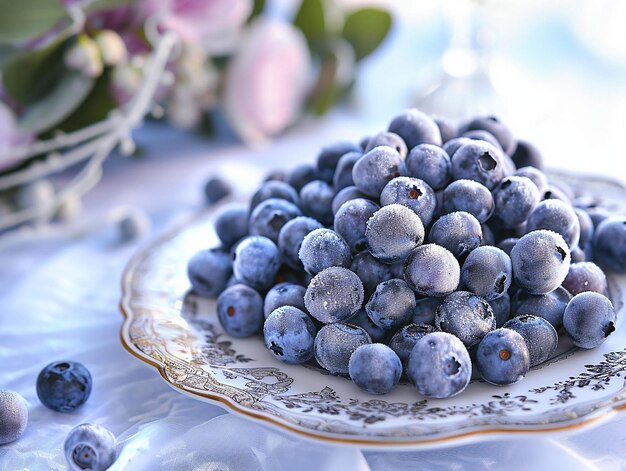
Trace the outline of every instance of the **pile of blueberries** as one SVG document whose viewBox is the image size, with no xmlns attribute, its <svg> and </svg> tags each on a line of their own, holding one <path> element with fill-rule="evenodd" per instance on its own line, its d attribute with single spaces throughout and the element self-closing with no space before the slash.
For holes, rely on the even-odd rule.
<svg viewBox="0 0 626 471">
<path fill-rule="evenodd" d="M 533 367 L 549 359 L 556 349 L 560 333 L 565 332 L 578 348 L 596 348 L 615 328 L 616 314 L 607 294 L 607 281 L 602 268 L 626 273 L 626 219 L 612 215 L 561 182 L 551 180 L 542 170 L 542 156 L 532 144 L 514 138 L 509 128 L 494 116 L 478 117 L 455 126 L 452 122 L 411 109 L 395 117 L 386 131 L 364 139 L 358 144 L 343 141 L 322 148 L 315 164 L 298 166 L 288 173 L 275 172 L 254 194 L 249 205 L 229 204 L 216 217 L 215 230 L 222 245 L 197 252 L 188 262 L 188 275 L 195 293 L 217 300 L 217 314 L 225 331 L 235 337 L 248 337 L 262 332 L 267 349 L 282 363 L 315 362 L 333 374 L 348 375 L 360 387 L 372 394 L 384 394 L 395 388 L 403 374 L 424 397 L 447 398 L 462 392 L 475 372 L 488 382 L 499 385 L 516 383 Z"/>
<path fill-rule="evenodd" d="M 81 363 L 72 361 L 56 361 L 46 366 L 37 377 L 36 386 L 37 396 L 43 405 L 56 412 L 71 413 L 86 402 L 91 393 L 93 381 L 90 372 Z M 116 459 L 116 438 L 109 430 L 98 424 L 85 423 L 74 427 L 67 436 L 64 445 L 64 453 L 71 470 L 84 470 L 103 471 L 111 466 Z M 19 394 L 13 391 L 0 390 L 0 446 L 14 441 L 20 438 L 26 429 L 28 421 L 28 406 L 26 400 Z"/>
</svg>

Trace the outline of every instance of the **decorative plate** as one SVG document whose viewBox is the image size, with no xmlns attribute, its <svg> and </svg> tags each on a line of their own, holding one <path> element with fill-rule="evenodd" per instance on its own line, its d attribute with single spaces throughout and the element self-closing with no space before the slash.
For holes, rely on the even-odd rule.
<svg viewBox="0 0 626 471">
<path fill-rule="evenodd" d="M 445 400 L 425 399 L 410 384 L 401 384 L 392 394 L 373 396 L 357 388 L 349 379 L 330 375 L 312 366 L 280 364 L 265 347 L 261 336 L 247 339 L 232 338 L 223 331 L 215 313 L 215 302 L 191 294 L 186 272 L 186 261 L 199 249 L 218 244 L 212 224 L 217 209 L 211 209 L 165 235 L 137 254 L 129 263 L 123 276 L 121 309 L 125 316 L 120 339 L 131 354 L 157 368 L 163 379 L 176 389 L 199 399 L 215 403 L 252 419 L 305 437 L 339 443 L 373 447 L 429 447 L 490 436 L 515 433 L 537 433 L 575 428 L 592 424 L 620 409 L 626 409 L 626 328 L 623 323 L 625 275 L 609 275 L 611 297 L 618 312 L 617 329 L 599 349 L 577 350 L 562 334 L 558 352 L 551 360 L 532 369 L 524 380 L 512 386 L 498 387 L 475 379 L 461 395 Z M 626 213 L 626 190 L 619 185 L 605 180 L 559 175 L 559 179 Z"/>
</svg>

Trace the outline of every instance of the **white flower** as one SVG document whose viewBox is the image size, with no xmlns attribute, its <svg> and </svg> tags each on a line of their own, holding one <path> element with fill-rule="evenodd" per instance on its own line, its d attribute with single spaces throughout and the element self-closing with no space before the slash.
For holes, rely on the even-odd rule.
<svg viewBox="0 0 626 471">
<path fill-rule="evenodd" d="M 65 65 L 70 69 L 76 70 L 89 77 L 97 77 L 101 75 L 103 71 L 103 63 L 98 46 L 94 40 L 85 35 L 80 35 L 75 43 L 69 49 L 65 54 L 64 59 Z"/>
<path fill-rule="evenodd" d="M 112 30 L 102 30 L 95 35 L 94 39 L 99 49 L 104 65 L 110 66 L 122 64 L 127 59 L 127 51 L 124 41 L 118 33 Z"/>
</svg>

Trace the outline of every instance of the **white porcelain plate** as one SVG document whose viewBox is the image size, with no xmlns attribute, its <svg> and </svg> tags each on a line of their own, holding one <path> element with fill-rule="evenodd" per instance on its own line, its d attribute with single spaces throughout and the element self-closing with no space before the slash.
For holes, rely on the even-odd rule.
<svg viewBox="0 0 626 471">
<path fill-rule="evenodd" d="M 157 368 L 164 379 L 176 389 L 197 398 L 214 402 L 252 419 L 310 438 L 360 446 L 387 447 L 430 447 L 510 433 L 537 433 L 588 426 L 626 406 L 626 333 L 623 292 L 626 276 L 609 275 L 611 297 L 618 312 L 617 329 L 600 348 L 586 351 L 574 348 L 565 335 L 561 335 L 559 350 L 553 359 L 532 369 L 524 380 L 512 386 L 496 387 L 475 379 L 461 395 L 445 400 L 425 399 L 410 384 L 401 384 L 392 394 L 373 396 L 357 388 L 349 379 L 329 375 L 316 367 L 282 364 L 265 348 L 261 335 L 247 339 L 232 338 L 223 331 L 215 313 L 215 302 L 191 294 L 186 274 L 187 261 L 197 250 L 218 244 L 212 223 L 217 210 L 212 209 L 162 237 L 137 254 L 129 263 L 123 277 L 121 308 L 125 316 L 121 334 L 122 343 L 134 356 Z M 618 185 L 604 180 L 558 175 L 559 179 L 572 183 L 575 191 L 583 191 L 607 205 L 619 208 L 625 213 L 626 191 Z"/>
</svg>

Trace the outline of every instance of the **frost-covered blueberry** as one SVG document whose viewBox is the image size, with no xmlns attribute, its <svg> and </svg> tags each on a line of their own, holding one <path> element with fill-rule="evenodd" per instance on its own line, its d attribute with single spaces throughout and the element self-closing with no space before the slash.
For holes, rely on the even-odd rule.
<svg viewBox="0 0 626 471">
<path fill-rule="evenodd" d="M 335 230 L 347 243 L 351 250 L 355 254 L 367 249 L 367 241 L 365 235 L 367 227 L 367 222 L 380 207 L 369 199 L 357 198 L 344 203 L 335 214 L 334 225 Z"/>
<path fill-rule="evenodd" d="M 606 295 L 608 288 L 606 276 L 600 267 L 592 262 L 571 263 L 567 276 L 561 285 L 566 289 L 574 296 L 586 291 L 592 291 Z"/>
<path fill-rule="evenodd" d="M 610 300 L 604 295 L 591 291 L 587 291 L 574 296 L 566 307 L 563 318 L 563 325 L 571 340 L 576 346 L 587 349 L 596 347 L 603 343 L 606 339 L 615 329 L 616 314 L 613 306 Z"/>
<path fill-rule="evenodd" d="M 488 132 L 496 138 L 505 152 L 510 155 L 514 153 L 517 143 L 509 127 L 504 124 L 496 116 L 481 116 L 473 119 L 467 123 L 460 126 L 458 132 L 462 134 L 468 131 L 477 130 L 483 130 Z"/>
<path fill-rule="evenodd" d="M 362 282 L 356 274 L 346 268 L 338 267 L 330 267 L 317 274 L 311 281 L 305 293 L 305 305 L 309 313 L 319 321 L 325 323 L 342 322 L 353 316 L 363 305 L 364 295 Z"/>
<path fill-rule="evenodd" d="M 407 170 L 409 176 L 423 180 L 434 190 L 444 189 L 450 181 L 451 177 L 451 159 L 443 148 L 430 144 L 422 144 L 412 148 L 405 162 Z"/>
<path fill-rule="evenodd" d="M 465 137 L 469 138 L 473 140 L 477 140 L 484 141 L 489 143 L 500 150 L 503 150 L 501 145 L 494 135 L 487 131 L 483 130 L 472 130 L 470 131 L 465 131 L 461 137 Z"/>
<path fill-rule="evenodd" d="M 369 151 L 354 164 L 352 176 L 355 186 L 363 193 L 369 196 L 378 198 L 385 185 L 394 178 L 407 174 L 404 160 L 396 150 L 387 146 L 379 146 Z"/>
<path fill-rule="evenodd" d="M 414 309 L 416 302 L 414 293 L 404 280 L 400 279 L 392 279 L 379 284 L 365 307 L 368 315 L 375 324 L 386 329 L 395 329 L 405 324 L 412 319 Z"/>
<path fill-rule="evenodd" d="M 476 362 L 480 373 L 483 379 L 491 384 L 500 385 L 512 384 L 521 380 L 527 373 L 530 366 L 529 351 L 523 337 L 516 331 L 504 328 L 500 328 L 488 333 L 479 344 L 476 353 Z"/>
<path fill-rule="evenodd" d="M 397 177 L 390 181 L 383 189 L 380 195 L 380 203 L 384 206 L 396 203 L 406 206 L 413 210 L 420 218 L 423 225 L 427 226 L 431 221 L 436 210 L 437 202 L 435 194 L 432 188 L 425 182 L 417 178 L 409 177 Z"/>
<path fill-rule="evenodd" d="M 350 186 L 345 188 L 344 188 L 338 192 L 333 199 L 332 204 L 332 209 L 334 214 L 336 214 L 342 205 L 347 202 L 354 199 L 361 198 L 372 200 L 372 197 L 368 196 L 361 192 L 354 186 Z"/>
<path fill-rule="evenodd" d="M 361 152 L 361 147 L 353 143 L 344 141 L 328 145 L 323 147 L 317 159 L 317 171 L 319 178 L 329 183 L 333 182 L 333 177 L 340 158 L 344 155 L 350 152 Z"/>
<path fill-rule="evenodd" d="M 514 279 L 521 288 L 532 294 L 545 294 L 557 288 L 564 280 L 568 272 L 571 258 L 569 248 L 563 237 L 555 232 L 546 230 L 535 230 L 521 237 L 511 251 L 511 259 Z"/>
<path fill-rule="evenodd" d="M 251 200 L 250 207 L 250 211 L 252 211 L 262 202 L 272 198 L 282 199 L 297 205 L 299 204 L 299 198 L 298 193 L 292 186 L 285 182 L 275 180 L 271 180 L 263 183 L 259 189 L 254 194 Z"/>
<path fill-rule="evenodd" d="M 371 339 L 365 330 L 354 325 L 337 322 L 323 326 L 318 332 L 315 338 L 314 345 L 314 354 L 315 358 L 321 366 L 333 374 L 341 375 L 345 375 L 349 374 L 349 362 L 351 356 L 357 348 L 363 345 L 372 344 Z"/>
<path fill-rule="evenodd" d="M 626 218 L 619 218 L 611 217 L 606 219 L 597 226 L 594 234 L 593 243 L 593 251 L 594 261 L 604 268 L 619 273 L 626 273 Z"/>
<path fill-rule="evenodd" d="M 485 335 L 496 328 L 496 320 L 492 308 L 486 300 L 469 292 L 461 291 L 456 291 L 446 297 L 437 309 L 435 317 L 435 324 L 439 330 L 452 334 L 459 338 L 464 344 L 468 348 L 478 344 Z"/>
<path fill-rule="evenodd" d="M 370 219 L 367 224 L 366 237 L 369 250 L 374 257 L 385 263 L 394 263 L 404 260 L 412 250 L 421 245 L 424 239 L 424 227 L 422 221 L 416 213 L 407 207 L 399 204 L 391 204 L 380 208 Z"/>
<path fill-rule="evenodd" d="M 549 293 L 538 295 L 531 294 L 522 290 L 518 291 L 513 297 L 511 301 L 511 315 L 516 316 L 528 314 L 534 315 L 545 318 L 556 330 L 562 325 L 564 312 L 567 305 L 572 297 L 570 293 L 560 285 L 559 287 Z"/>
<path fill-rule="evenodd" d="M 263 328 L 264 339 L 266 347 L 272 352 L 277 359 L 284 363 L 293 364 L 306 362 L 313 357 L 313 351 L 314 341 L 317 331 L 312 321 L 307 314 L 300 309 L 292 306 L 282 306 L 272 311 L 265 321 Z"/>
<path fill-rule="evenodd" d="M 462 257 L 468 254 L 473 250 L 481 245 L 482 239 L 482 230 L 480 222 L 472 214 L 462 211 L 458 211 L 444 215 L 435 221 L 430 230 L 428 237 L 428 242 L 439 245 L 447 249 L 456 257 Z"/>
<path fill-rule="evenodd" d="M 542 363 L 550 358 L 555 351 L 558 345 L 558 334 L 552 325 L 545 319 L 541 317 L 528 314 L 512 318 L 503 325 L 503 327 L 511 329 L 517 332 L 523 337 L 528 349 L 529 355 L 529 366 L 532 367 Z"/>
<path fill-rule="evenodd" d="M 439 297 L 425 297 L 427 298 L 416 299 L 416 306 L 413 315 L 412 322 L 418 324 L 423 324 L 434 325 L 436 310 L 443 300 L 445 298 Z"/>
<path fill-rule="evenodd" d="M 463 264 L 461 269 L 460 284 L 462 289 L 469 291 L 490 301 L 499 297 L 506 293 L 510 286 L 512 279 L 512 270 L 510 257 L 502 250 L 492 246 L 485 246 L 477 248 L 470 252 Z"/>
<path fill-rule="evenodd" d="M 409 109 L 393 119 L 388 127 L 388 131 L 398 134 L 403 139 L 409 150 L 420 144 L 433 144 L 438 146 L 442 146 L 442 140 L 439 128 L 433 119 L 424 113 L 416 109 Z"/>
<path fill-rule="evenodd" d="M 233 337 L 244 338 L 249 337 L 260 331 L 263 325 L 265 318 L 263 311 L 263 299 L 257 291 L 246 285 L 242 284 L 235 284 L 222 292 L 217 300 L 217 312 L 219 321 L 226 332 Z"/>
<path fill-rule="evenodd" d="M 352 176 L 352 171 L 355 163 L 362 157 L 363 153 L 359 152 L 349 152 L 341 157 L 338 163 L 333 179 L 333 190 L 337 192 L 344 188 L 355 185 L 354 184 Z"/>
<path fill-rule="evenodd" d="M 282 227 L 289 221 L 297 217 L 302 215 L 300 208 L 287 200 L 275 198 L 271 198 L 261 202 L 251 213 L 248 225 L 249 234 L 267 237 L 274 242 L 277 242 L 279 233 Z"/>
<path fill-rule="evenodd" d="M 441 148 L 448 154 L 451 159 L 455 153 L 458 149 L 464 145 L 472 142 L 473 140 L 469 138 L 465 137 L 455 137 L 445 143 Z"/>
<path fill-rule="evenodd" d="M 453 180 L 466 179 L 477 181 L 485 186 L 490 190 L 494 189 L 506 174 L 504 159 L 502 152 L 489 143 L 482 141 L 471 141 L 458 149 L 451 158 L 451 167 Z"/>
<path fill-rule="evenodd" d="M 389 347 L 397 354 L 405 369 L 407 366 L 409 356 L 416 342 L 427 334 L 437 331 L 433 325 L 412 323 L 403 327 L 396 332 L 389 343 Z"/>
<path fill-rule="evenodd" d="M 293 187 L 298 193 L 303 186 L 312 181 L 319 179 L 317 169 L 314 165 L 308 164 L 301 164 L 292 169 L 287 178 L 287 183 Z"/>
<path fill-rule="evenodd" d="M 116 438 L 110 431 L 101 425 L 86 423 L 77 426 L 70 431 L 65 440 L 64 445 L 64 453 L 71 470 L 76 471 L 88 470 L 99 471 L 103 471 L 109 468 L 116 460 Z"/>
<path fill-rule="evenodd" d="M 248 209 L 245 205 L 233 203 L 222 209 L 216 217 L 214 226 L 217 234 L 222 243 L 227 247 L 231 247 L 238 241 L 248 234 L 248 224 L 249 214 Z"/>
<path fill-rule="evenodd" d="M 407 367 L 408 375 L 420 394 L 427 397 L 444 398 L 455 396 L 464 390 L 470 382 L 472 371 L 472 363 L 468 351 L 461 341 L 453 335 L 443 332 L 434 332 L 427 334 L 416 342 L 410 354 Z"/>
<path fill-rule="evenodd" d="M 71 412 L 85 403 L 89 398 L 92 388 L 93 383 L 91 375 L 87 368 L 79 362 L 69 361 L 56 361 L 49 364 L 39 373 L 36 383 L 36 389 L 37 395 L 42 404 L 55 411 L 62 412 Z"/>
<path fill-rule="evenodd" d="M 535 167 L 526 166 L 517 169 L 514 175 L 516 176 L 525 177 L 529 178 L 537 187 L 541 196 L 546 190 L 548 186 L 548 179 L 544 172 Z"/>
<path fill-rule="evenodd" d="M 293 268 L 302 269 L 303 265 L 299 257 L 299 253 L 304 237 L 314 230 L 323 228 L 323 225 L 318 221 L 312 218 L 304 216 L 300 216 L 287 222 L 281 229 L 278 239 L 278 244 L 284 261 Z"/>
<path fill-rule="evenodd" d="M 257 236 L 249 236 L 244 239 L 238 244 L 234 254 L 233 269 L 234 275 L 240 282 L 259 290 L 263 290 L 268 288 L 273 285 L 281 263 L 281 256 L 280 251 L 276 244 L 267 237 Z"/>
<path fill-rule="evenodd" d="M 350 357 L 349 364 L 349 373 L 350 377 L 355 384 L 366 391 L 371 394 L 385 394 L 393 390 L 398 384 L 402 371 L 402 365 L 396 353 L 386 345 L 378 343 L 359 346 Z"/>
<path fill-rule="evenodd" d="M 28 421 L 28 407 L 24 398 L 17 392 L 6 390 L 0 390 L 0 445 L 4 445 L 12 442 L 20 438 L 25 431 Z"/>
<path fill-rule="evenodd" d="M 495 210 L 493 215 L 504 228 L 513 228 L 525 222 L 531 213 L 539 203 L 540 199 L 540 194 L 538 188 L 529 178 L 520 176 L 512 176 L 504 178 L 493 192 Z"/>
<path fill-rule="evenodd" d="M 491 193 L 485 186 L 478 182 L 471 180 L 461 179 L 453 182 L 444 189 L 442 196 L 443 214 L 452 213 L 458 211 L 463 211 L 472 214 L 479 222 L 484 223 L 490 218 L 494 210 L 494 201 Z"/>
<path fill-rule="evenodd" d="M 496 328 L 502 327 L 505 322 L 509 319 L 511 311 L 511 299 L 508 293 L 504 293 L 503 295 L 495 299 L 488 301 L 494 313 L 496 320 Z"/>
<path fill-rule="evenodd" d="M 264 317 L 267 318 L 271 312 L 280 307 L 285 306 L 292 306 L 304 311 L 306 309 L 304 303 L 304 296 L 306 291 L 305 287 L 297 284 L 286 282 L 282 282 L 272 287 L 267 293 L 264 300 Z"/>
<path fill-rule="evenodd" d="M 230 184 L 221 178 L 219 177 L 212 177 L 205 183 L 204 188 L 204 193 L 206 201 L 210 204 L 214 204 L 218 202 L 229 195 L 232 190 Z"/>
<path fill-rule="evenodd" d="M 349 247 L 345 240 L 336 232 L 330 229 L 316 229 L 304 237 L 299 253 L 299 257 L 306 271 L 314 275 L 329 267 L 336 266 L 349 267 L 351 263 L 351 252 Z"/>
<path fill-rule="evenodd" d="M 452 253 L 443 247 L 435 244 L 425 244 L 414 250 L 408 257 L 404 265 L 404 279 L 415 292 L 423 296 L 438 297 L 446 296 L 456 290 L 459 284 L 460 276 L 460 267 L 458 262 Z"/>
<path fill-rule="evenodd" d="M 580 234 L 580 225 L 579 220 L 572 206 L 565 202 L 558 199 L 550 199 L 540 202 L 529 216 L 526 222 L 526 231 L 529 232 L 541 229 L 550 230 L 560 234 L 568 245 L 570 249 L 578 245 Z"/>
<path fill-rule="evenodd" d="M 233 264 L 229 252 L 221 248 L 214 248 L 210 249 L 201 250 L 192 256 L 188 263 L 187 270 L 188 277 L 194 290 L 201 296 L 211 298 L 215 298 L 225 289 L 229 279 L 233 272 Z"/>
<path fill-rule="evenodd" d="M 523 140 L 518 140 L 514 152 L 510 155 L 517 168 L 528 167 L 534 167 L 541 170 L 543 167 L 543 157 L 537 148 L 530 142 Z"/>
<path fill-rule="evenodd" d="M 354 272 L 359 277 L 363 284 L 365 296 L 365 299 L 369 299 L 374 292 L 376 288 L 381 282 L 386 281 L 395 277 L 392 273 L 392 266 L 383 263 L 374 258 L 368 251 L 364 251 L 357 254 L 354 258 L 349 269 Z"/>
<path fill-rule="evenodd" d="M 333 221 L 332 203 L 335 193 L 332 187 L 324 181 L 320 180 L 315 180 L 305 185 L 300 191 L 300 207 L 305 215 L 312 217 L 326 225 L 331 225 Z"/>
<path fill-rule="evenodd" d="M 399 135 L 392 132 L 381 132 L 370 138 L 364 152 L 368 152 L 376 147 L 381 146 L 386 146 L 391 147 L 397 151 L 402 158 L 406 158 L 408 152 L 406 143 L 404 141 Z"/>
<path fill-rule="evenodd" d="M 456 126 L 454 124 L 451 120 L 445 117 L 437 115 L 432 115 L 431 117 L 435 122 L 439 128 L 442 140 L 444 144 L 455 137 L 457 134 Z"/>
<path fill-rule="evenodd" d="M 369 335 L 373 342 L 380 343 L 387 343 L 388 336 L 389 332 L 385 329 L 375 324 L 368 315 L 366 310 L 364 308 L 360 310 L 352 317 L 347 321 L 351 324 L 363 328 Z"/>
</svg>

